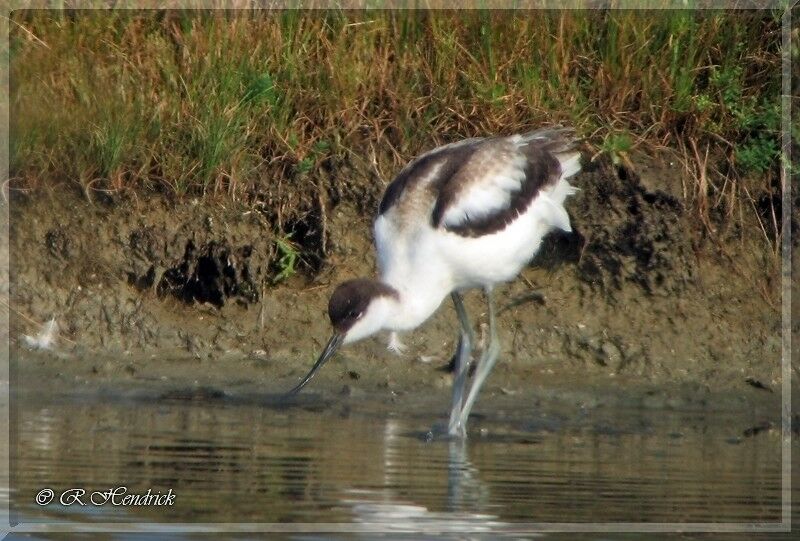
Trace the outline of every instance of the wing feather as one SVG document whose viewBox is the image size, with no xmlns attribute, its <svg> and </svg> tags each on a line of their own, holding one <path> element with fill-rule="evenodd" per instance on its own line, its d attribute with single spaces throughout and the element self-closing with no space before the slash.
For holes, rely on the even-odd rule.
<svg viewBox="0 0 800 541">
<path fill-rule="evenodd" d="M 559 184 L 559 179 L 569 177 L 580 169 L 579 154 L 575 149 L 575 142 L 570 129 L 556 128 L 539 130 L 527 134 L 485 140 L 477 150 L 462 163 L 456 174 L 442 182 L 432 214 L 433 225 L 466 236 L 477 236 L 501 230 L 525 211 L 542 190 Z M 569 231 L 569 219 L 561 204 L 563 195 L 553 200 L 552 225 Z M 567 196 L 571 188 L 564 182 Z"/>
<path fill-rule="evenodd" d="M 562 187 L 558 179 L 569 177 L 581 168 L 572 129 L 549 128 L 509 137 L 475 138 L 436 148 L 417 157 L 404 168 L 387 188 L 379 208 L 379 218 L 389 222 L 385 226 L 400 230 L 418 224 L 421 216 L 429 215 L 431 226 L 444 229 L 464 236 L 477 236 L 501 230 L 523 212 L 544 189 L 551 187 L 565 192 L 554 198 L 553 225 L 565 229 L 569 227 L 569 220 L 560 202 L 573 190 L 566 181 Z M 376 235 L 379 251 L 392 252 L 384 235 Z"/>
</svg>

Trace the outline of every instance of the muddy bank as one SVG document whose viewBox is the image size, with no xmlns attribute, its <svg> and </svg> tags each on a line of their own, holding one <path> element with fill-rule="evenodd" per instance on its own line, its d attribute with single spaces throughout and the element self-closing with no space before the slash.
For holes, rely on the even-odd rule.
<svg viewBox="0 0 800 541">
<path fill-rule="evenodd" d="M 300 272 L 276 283 L 275 278 L 291 264 L 264 211 L 229 204 L 167 203 L 162 199 L 135 198 L 109 205 L 63 195 L 16 196 L 10 208 L 10 312 L 12 357 L 21 362 L 42 355 L 25 352 L 24 335 L 35 335 L 43 322 L 55 317 L 60 329 L 51 368 L 74 379 L 138 373 L 135 359 L 154 358 L 168 372 L 210 381 L 234 371 L 263 382 L 290 382 L 304 373 L 328 337 L 327 298 L 337 281 L 374 272 L 368 208 L 375 208 L 378 189 L 357 203 L 343 200 L 323 212 L 324 223 L 306 224 L 300 242 L 325 242 L 326 258 L 296 263 Z M 609 381 L 725 387 L 760 392 L 759 385 L 777 391 L 780 378 L 780 288 L 778 262 L 756 227 L 730 226 L 719 242 L 705 238 L 681 196 L 680 170 L 640 161 L 636 172 L 592 163 L 575 180 L 581 191 L 567 204 L 575 233 L 552 237 L 532 265 L 516 281 L 498 289 L 503 358 L 491 380 L 496 389 L 514 390 L 540 378 L 604 378 Z M 348 348 L 314 382 L 326 390 L 391 388 L 394 382 L 446 387 L 449 376 L 440 370 L 454 351 L 455 315 L 447 304 L 425 325 L 404 339 L 409 348 L 403 359 L 385 351 L 385 339 L 372 339 Z M 482 336 L 485 313 L 481 296 L 471 292 L 466 301 Z"/>
</svg>

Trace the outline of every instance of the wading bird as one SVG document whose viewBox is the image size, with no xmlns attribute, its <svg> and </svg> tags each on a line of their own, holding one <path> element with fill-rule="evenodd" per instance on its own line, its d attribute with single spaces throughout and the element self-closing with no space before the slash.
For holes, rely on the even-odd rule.
<svg viewBox="0 0 800 541">
<path fill-rule="evenodd" d="M 450 294 L 460 323 L 448 434 L 465 438 L 467 419 L 479 392 L 500 353 L 492 291 L 495 284 L 512 280 L 537 252 L 544 236 L 553 229 L 571 232 L 570 219 L 563 205 L 566 198 L 576 191 L 567 180 L 580 170 L 580 155 L 571 129 L 556 127 L 505 137 L 474 138 L 438 147 L 413 159 L 385 190 L 374 225 L 374 236 L 380 279 L 352 279 L 337 286 L 329 300 L 328 313 L 334 332 L 313 368 L 289 394 L 300 391 L 341 345 L 357 341 L 383 330 L 391 331 L 389 349 L 403 351 L 396 333 L 413 329 L 428 319 Z M 460 293 L 469 288 L 483 288 L 488 303 L 489 341 L 481 356 L 469 392 L 465 394 L 467 371 L 475 338 Z"/>
</svg>

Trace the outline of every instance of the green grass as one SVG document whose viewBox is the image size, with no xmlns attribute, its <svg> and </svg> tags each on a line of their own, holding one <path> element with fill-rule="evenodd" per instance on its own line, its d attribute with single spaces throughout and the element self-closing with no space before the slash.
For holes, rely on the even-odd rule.
<svg viewBox="0 0 800 541">
<path fill-rule="evenodd" d="M 610 156 L 613 164 L 618 165 L 625 163 L 627 165 L 626 159 L 633 145 L 631 137 L 625 133 L 609 133 L 605 138 L 600 148 L 605 153 Z"/>
<path fill-rule="evenodd" d="M 300 259 L 300 250 L 291 241 L 288 237 L 279 237 L 275 239 L 276 246 L 278 252 L 276 264 L 276 268 L 273 279 L 275 283 L 288 279 L 296 273 L 298 263 Z"/>
<path fill-rule="evenodd" d="M 741 177 L 758 176 L 767 190 L 779 163 L 780 18 L 770 11 L 380 11 L 110 11 L 35 11 L 14 11 L 11 29 L 11 189 L 35 191 L 43 187 L 78 187 L 87 195 L 147 190 L 173 197 L 229 197 L 251 204 L 268 202 L 279 235 L 287 234 L 286 224 L 309 215 L 321 189 L 356 198 L 380 190 L 373 180 L 376 170 L 386 181 L 414 154 L 433 145 L 464 137 L 526 130 L 544 123 L 570 123 L 600 149 L 618 157 L 635 148 L 710 149 L 727 182 L 697 183 L 689 199 L 730 207 L 740 198 Z"/>
</svg>

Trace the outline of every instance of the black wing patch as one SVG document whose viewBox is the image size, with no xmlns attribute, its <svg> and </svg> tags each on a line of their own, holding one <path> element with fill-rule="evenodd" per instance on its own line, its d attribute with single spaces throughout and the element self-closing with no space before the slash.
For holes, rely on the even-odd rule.
<svg viewBox="0 0 800 541">
<path fill-rule="evenodd" d="M 474 218 L 469 217 L 457 225 L 443 225 L 446 230 L 467 237 L 477 237 L 501 231 L 527 209 L 543 187 L 551 185 L 557 181 L 561 172 L 560 164 L 557 158 L 540 145 L 529 144 L 521 150 L 525 154 L 524 177 L 519 190 L 510 192 L 508 206 L 489 214 Z M 441 189 L 432 213 L 432 225 L 441 228 L 445 212 L 457 201 L 460 194 L 471 187 L 455 182 L 445 183 Z"/>
<path fill-rule="evenodd" d="M 399 201 L 403 195 L 412 192 L 415 184 L 428 176 L 431 169 L 442 162 L 442 166 L 436 178 L 431 184 L 431 188 L 438 192 L 441 185 L 451 178 L 476 150 L 483 139 L 476 138 L 462 141 L 453 145 L 446 145 L 435 149 L 423 155 L 409 163 L 388 186 L 381 201 L 378 214 L 382 215 Z"/>
<path fill-rule="evenodd" d="M 467 237 L 477 237 L 502 230 L 528 208 L 542 188 L 556 183 L 561 175 L 561 165 L 557 155 L 573 151 L 575 147 L 573 130 L 564 128 L 551 128 L 536 131 L 522 136 L 522 142 L 512 143 L 503 137 L 470 139 L 435 149 L 410 162 L 397 176 L 387 188 L 379 206 L 379 215 L 384 214 L 406 196 L 415 191 L 416 184 L 427 178 L 434 167 L 439 167 L 436 177 L 425 184 L 435 202 L 430 217 L 433 228 L 443 227 L 448 231 Z M 508 190 L 508 204 L 491 212 L 474 217 L 467 216 L 457 224 L 445 224 L 445 215 L 459 200 L 462 195 L 482 182 L 481 170 L 471 170 L 479 165 L 470 162 L 477 152 L 492 152 L 488 145 L 497 145 L 498 153 L 506 154 L 509 161 L 521 155 L 524 159 L 522 170 L 524 176 L 518 190 Z"/>
</svg>

